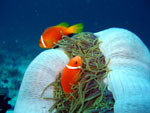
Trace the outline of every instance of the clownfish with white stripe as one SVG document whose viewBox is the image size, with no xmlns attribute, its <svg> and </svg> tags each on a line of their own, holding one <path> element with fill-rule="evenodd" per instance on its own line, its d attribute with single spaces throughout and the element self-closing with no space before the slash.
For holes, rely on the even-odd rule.
<svg viewBox="0 0 150 113">
<path fill-rule="evenodd" d="M 41 36 L 41 37 L 39 41 L 39 46 L 42 48 L 48 49 L 49 48 L 53 48 L 53 47 L 55 44 L 56 43 L 64 37 L 61 36 L 66 35 L 68 36 L 74 34 L 74 33 L 78 33 L 82 32 L 83 28 L 83 24 L 81 23 L 73 25 L 69 27 L 69 24 L 65 22 L 63 22 L 55 26 L 50 27 L 45 30 Z"/>
<path fill-rule="evenodd" d="M 65 93 L 71 93 L 73 92 L 72 87 L 71 83 L 72 84 L 76 84 L 80 77 L 81 71 L 82 61 L 80 56 L 76 56 L 72 58 L 71 58 L 69 62 L 65 68 L 61 76 L 61 85 L 64 92 Z M 67 94 L 66 95 L 67 97 Z"/>
</svg>

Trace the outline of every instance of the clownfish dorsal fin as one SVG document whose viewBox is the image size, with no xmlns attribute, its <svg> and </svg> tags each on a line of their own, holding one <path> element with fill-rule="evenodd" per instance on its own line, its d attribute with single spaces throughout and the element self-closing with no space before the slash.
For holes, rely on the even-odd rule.
<svg viewBox="0 0 150 113">
<path fill-rule="evenodd" d="M 69 24 L 65 22 L 61 22 L 60 24 L 56 25 L 56 26 L 69 27 Z"/>
</svg>

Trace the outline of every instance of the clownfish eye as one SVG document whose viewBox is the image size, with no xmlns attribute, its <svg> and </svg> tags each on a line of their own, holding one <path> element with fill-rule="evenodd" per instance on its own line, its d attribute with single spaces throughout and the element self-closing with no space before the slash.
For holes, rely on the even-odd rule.
<svg viewBox="0 0 150 113">
<path fill-rule="evenodd" d="M 78 64 L 77 60 L 76 62 L 75 60 L 75 65 Z"/>
</svg>

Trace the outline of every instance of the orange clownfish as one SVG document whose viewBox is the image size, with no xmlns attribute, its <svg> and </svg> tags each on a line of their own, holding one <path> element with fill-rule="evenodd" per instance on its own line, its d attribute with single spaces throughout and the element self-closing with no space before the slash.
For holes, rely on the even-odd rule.
<svg viewBox="0 0 150 113">
<path fill-rule="evenodd" d="M 81 67 L 82 63 L 81 58 L 80 56 L 76 56 L 72 58 L 71 58 L 69 62 L 65 68 L 61 76 L 61 85 L 64 92 L 65 93 L 71 93 L 73 92 L 71 88 L 72 88 L 72 85 L 70 84 L 75 84 L 80 77 Z"/>
<path fill-rule="evenodd" d="M 39 41 L 39 46 L 42 48 L 47 48 L 45 49 L 52 48 L 55 44 L 53 43 L 58 43 L 58 41 L 62 39 L 62 35 L 66 35 L 68 36 L 74 33 L 78 33 L 82 32 L 83 28 L 83 24 L 81 23 L 73 25 L 69 27 L 68 28 L 69 24 L 65 22 L 63 22 L 55 26 L 50 27 L 45 30 L 41 36 L 41 37 Z"/>
</svg>

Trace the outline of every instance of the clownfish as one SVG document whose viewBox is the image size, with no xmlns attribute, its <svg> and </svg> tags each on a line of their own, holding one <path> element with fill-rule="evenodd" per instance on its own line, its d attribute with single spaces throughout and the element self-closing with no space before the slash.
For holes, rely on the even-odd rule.
<svg viewBox="0 0 150 113">
<path fill-rule="evenodd" d="M 64 92 L 65 93 L 71 93 L 73 92 L 72 88 L 72 84 L 76 84 L 77 82 L 78 79 L 79 81 L 81 69 L 82 63 L 81 57 L 80 56 L 76 56 L 72 58 L 71 58 L 69 62 L 65 68 L 61 76 L 61 85 Z"/>
<path fill-rule="evenodd" d="M 45 49 L 51 48 L 56 44 L 54 43 L 58 43 L 58 41 L 62 39 L 62 35 L 66 35 L 68 36 L 75 33 L 79 33 L 82 32 L 83 28 L 83 24 L 81 23 L 73 25 L 69 27 L 68 28 L 69 24 L 65 22 L 63 22 L 55 26 L 50 27 L 45 30 L 41 36 L 40 40 L 39 41 L 39 46 L 42 48 L 47 48 Z"/>
</svg>

